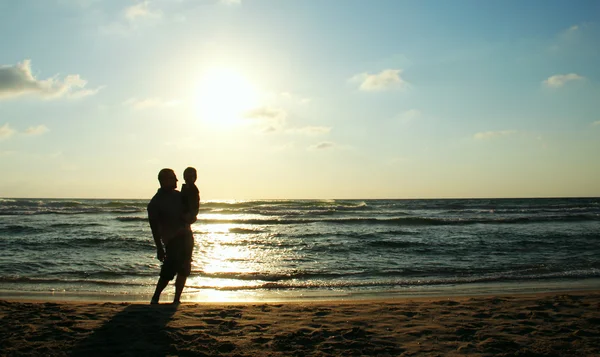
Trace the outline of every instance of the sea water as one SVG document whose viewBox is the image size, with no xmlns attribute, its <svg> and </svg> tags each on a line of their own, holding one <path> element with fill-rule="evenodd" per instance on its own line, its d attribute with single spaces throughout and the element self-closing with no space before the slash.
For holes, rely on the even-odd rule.
<svg viewBox="0 0 600 357">
<path fill-rule="evenodd" d="M 193 267 L 184 295 L 184 301 L 271 301 L 275 300 L 367 298 L 440 294 L 464 294 L 543 291 L 578 288 L 600 289 L 600 198 L 546 198 L 542 199 L 440 199 L 418 200 L 267 200 L 202 202 L 198 220 L 192 227 L 195 243 Z M 0 297 L 74 298 L 129 301 L 150 299 L 160 268 L 146 213 L 147 200 L 0 199 Z M 170 286 L 164 295 L 172 293 Z"/>
</svg>

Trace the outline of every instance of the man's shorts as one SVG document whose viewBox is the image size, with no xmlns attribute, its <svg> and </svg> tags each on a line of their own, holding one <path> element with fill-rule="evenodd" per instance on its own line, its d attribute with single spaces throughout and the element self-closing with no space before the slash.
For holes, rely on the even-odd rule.
<svg viewBox="0 0 600 357">
<path fill-rule="evenodd" d="M 175 237 L 166 245 L 166 255 L 161 268 L 160 277 L 165 279 L 172 280 L 176 275 L 188 277 L 191 272 L 191 267 L 193 247 L 193 237 L 192 232 L 186 232 L 186 233 Z"/>
</svg>

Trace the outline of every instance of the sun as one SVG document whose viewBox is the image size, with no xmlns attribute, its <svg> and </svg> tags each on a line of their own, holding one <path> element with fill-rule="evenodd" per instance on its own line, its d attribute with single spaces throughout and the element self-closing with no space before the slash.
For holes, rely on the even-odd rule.
<svg viewBox="0 0 600 357">
<path fill-rule="evenodd" d="M 230 68 L 214 68 L 208 71 L 200 78 L 197 100 L 197 106 L 202 121 L 218 124 L 229 124 L 239 120 L 243 117 L 243 113 L 258 106 L 259 100 L 259 95 L 254 85 L 241 74 Z"/>
</svg>

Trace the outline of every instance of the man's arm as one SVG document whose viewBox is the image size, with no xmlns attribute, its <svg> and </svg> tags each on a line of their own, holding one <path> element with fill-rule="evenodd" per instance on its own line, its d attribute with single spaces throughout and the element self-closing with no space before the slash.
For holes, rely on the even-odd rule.
<svg viewBox="0 0 600 357">
<path fill-rule="evenodd" d="M 164 260 L 165 254 L 164 248 L 162 242 L 160 238 L 159 228 L 159 224 L 157 220 L 155 219 L 149 219 L 150 226 L 157 250 L 157 259 L 162 262 Z"/>
</svg>

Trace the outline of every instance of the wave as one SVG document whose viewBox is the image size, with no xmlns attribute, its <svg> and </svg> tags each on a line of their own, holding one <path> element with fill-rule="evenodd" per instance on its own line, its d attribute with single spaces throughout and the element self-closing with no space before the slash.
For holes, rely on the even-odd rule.
<svg viewBox="0 0 600 357">
<path fill-rule="evenodd" d="M 415 218 L 421 211 L 428 211 L 438 218 L 450 216 L 466 216 L 468 222 L 478 223 L 472 216 L 490 215 L 505 217 L 510 224 L 510 218 L 514 220 L 548 216 L 557 216 L 564 220 L 571 219 L 583 221 L 582 217 L 600 217 L 600 198 L 578 198 L 576 199 L 488 199 L 422 200 L 266 200 L 244 201 L 203 201 L 200 206 L 201 214 L 233 214 L 256 215 L 268 217 L 277 217 L 284 222 L 297 217 L 319 221 L 332 216 L 367 215 L 371 218 L 392 217 Z M 96 200 L 18 199 L 1 199 L 0 204 L 0 215 L 44 215 L 61 214 L 65 215 L 82 214 L 124 214 L 145 213 L 148 200 Z M 461 224 L 456 219 L 449 224 Z M 433 222 L 443 224 L 448 222 Z"/>
<path fill-rule="evenodd" d="M 0 276 L 0 282 L 5 283 L 19 283 L 42 284 L 56 285 L 75 284 L 86 284 L 110 286 L 135 286 L 148 285 L 146 284 L 142 284 L 139 282 L 112 280 L 84 279 L 86 278 L 77 279 L 61 278 L 44 278 L 22 277 Z"/>
<path fill-rule="evenodd" d="M 122 216 L 120 217 L 116 217 L 115 219 L 122 222 L 147 222 L 148 220 L 148 218 L 147 217 L 129 216 Z"/>
<path fill-rule="evenodd" d="M 429 247 L 430 245 L 431 244 L 421 242 L 401 241 L 373 241 L 375 242 L 370 242 L 367 244 L 374 247 L 391 248 L 403 248 L 424 247 Z"/>
<path fill-rule="evenodd" d="M 386 225 L 411 226 L 431 226 L 454 225 L 495 224 L 521 224 L 551 222 L 571 222 L 600 221 L 600 214 L 584 214 L 582 215 L 569 215 L 539 216 L 508 218 L 440 218 L 414 217 L 373 218 L 369 217 L 365 218 L 360 217 L 350 218 L 276 218 L 254 219 L 200 219 L 198 222 L 208 224 L 237 224 L 260 225 L 286 225 L 316 223 L 341 224 Z M 131 218 L 132 221 L 137 218 Z"/>
<path fill-rule="evenodd" d="M 45 229 L 23 225 L 8 225 L 4 227 L 0 227 L 0 233 L 17 234 L 27 234 L 44 232 L 46 230 Z"/>
<path fill-rule="evenodd" d="M 415 271 L 410 274 L 400 274 L 400 272 L 383 272 L 379 274 L 360 273 L 350 274 L 306 274 L 276 275 L 264 277 L 259 274 L 253 274 L 241 275 L 242 279 L 235 280 L 252 281 L 251 284 L 237 284 L 228 286 L 224 283 L 200 285 L 190 285 L 190 288 L 203 289 L 228 290 L 289 289 L 327 289 L 336 288 L 341 289 L 386 287 L 387 288 L 401 288 L 482 283 L 544 281 L 566 279 L 584 279 L 600 277 L 600 268 L 585 269 L 560 271 L 552 272 L 534 272 L 530 273 L 518 272 L 500 272 L 482 275 L 468 274 L 461 276 L 449 274 L 445 276 L 432 276 L 423 274 L 423 272 Z M 232 278 L 236 273 L 229 274 L 219 274 L 199 275 L 204 277 L 222 279 Z"/>
<path fill-rule="evenodd" d="M 6 240 L 0 241 L 0 247 L 7 249 L 17 249 L 21 250 L 25 248 L 46 251 L 50 251 L 57 248 L 66 249 L 99 248 L 115 248 L 128 251 L 145 250 L 150 249 L 154 247 L 154 243 L 151 238 L 145 239 L 138 239 L 124 238 L 117 236 L 110 236 L 106 237 L 88 237 L 72 238 L 40 239 L 34 240 L 30 239 L 10 240 Z"/>
<path fill-rule="evenodd" d="M 398 275 L 396 271 L 372 275 L 366 272 L 350 274 L 306 273 L 276 274 L 250 273 L 220 273 L 208 274 L 193 272 L 188 281 L 193 282 L 196 277 L 207 278 L 204 284 L 188 284 L 187 288 L 200 290 L 207 289 L 228 291 L 251 290 L 333 289 L 341 289 L 384 288 L 388 289 L 448 285 L 479 284 L 507 282 L 550 281 L 565 279 L 570 280 L 596 278 L 600 278 L 600 269 L 592 268 L 549 272 L 539 272 L 507 271 L 490 274 L 476 275 L 472 274 L 461 276 L 435 276 L 411 274 Z M 86 285 L 94 285 L 118 287 L 128 286 L 148 287 L 154 285 L 153 280 L 135 278 L 136 275 L 144 278 L 157 276 L 156 272 L 144 274 L 128 274 L 114 273 L 107 276 L 105 272 L 86 276 L 64 277 L 57 276 L 45 277 L 0 276 L 0 282 L 6 287 L 10 284 L 30 284 L 37 285 L 44 284 L 64 288 L 68 285 L 76 284 L 78 289 L 85 289 Z M 237 280 L 237 283 L 229 285 L 223 283 L 223 279 Z M 211 283 L 211 279 L 218 279 L 220 282 Z"/>
<path fill-rule="evenodd" d="M 87 214 L 110 213 L 129 213 L 145 211 L 147 203 L 145 200 L 128 200 L 118 201 L 96 200 L 65 200 L 33 199 L 13 199 L 0 201 L 0 215 L 26 215 L 49 214 Z"/>
<path fill-rule="evenodd" d="M 236 228 L 229 228 L 229 230 L 227 230 L 231 233 L 238 234 L 252 234 L 263 233 L 266 231 L 257 229 Z"/>
<path fill-rule="evenodd" d="M 103 224 L 97 223 L 57 223 L 49 225 L 49 227 L 56 228 L 72 228 L 87 227 L 100 226 L 104 226 Z"/>
</svg>

